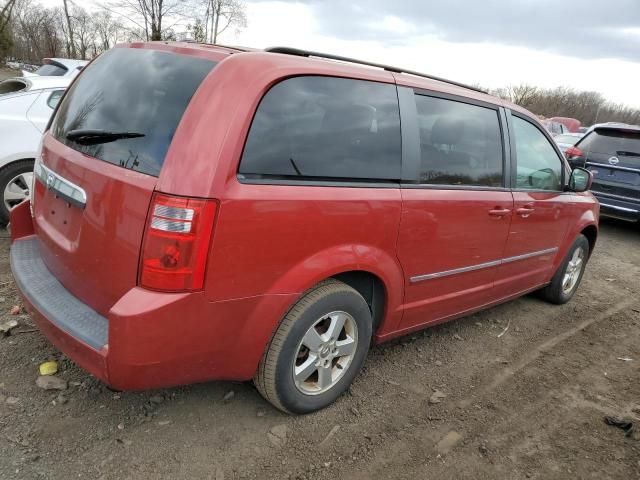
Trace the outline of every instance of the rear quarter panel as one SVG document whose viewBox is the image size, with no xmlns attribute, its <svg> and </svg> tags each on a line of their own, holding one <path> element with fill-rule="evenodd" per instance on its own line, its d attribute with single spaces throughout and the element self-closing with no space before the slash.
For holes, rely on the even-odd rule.
<svg viewBox="0 0 640 480">
<path fill-rule="evenodd" d="M 382 279 L 388 292 L 387 312 L 382 324 L 383 329 L 394 327 L 401 315 L 403 276 L 395 254 L 401 206 L 400 188 L 373 188 L 265 185 L 241 184 L 236 177 L 247 134 L 260 100 L 273 85 L 287 78 L 302 75 L 324 75 L 394 83 L 394 77 L 388 72 L 337 64 L 333 62 L 313 62 L 293 56 L 259 52 L 234 54 L 220 62 L 199 88 L 184 115 L 167 155 L 157 186 L 158 190 L 173 194 L 219 199 L 220 203 L 206 275 L 206 296 L 211 302 L 270 294 L 299 294 L 331 275 L 352 270 L 367 270 Z M 285 311 L 267 313 L 280 319 Z"/>
<path fill-rule="evenodd" d="M 231 181 L 221 203 L 206 278 L 207 295 L 211 301 L 270 294 L 299 294 L 326 278 L 345 271 L 360 270 L 367 271 L 379 277 L 385 285 L 387 294 L 387 311 L 382 328 L 392 328 L 399 320 L 399 308 L 402 303 L 403 274 L 395 254 L 401 208 L 400 189 L 263 185 L 246 185 Z"/>
</svg>

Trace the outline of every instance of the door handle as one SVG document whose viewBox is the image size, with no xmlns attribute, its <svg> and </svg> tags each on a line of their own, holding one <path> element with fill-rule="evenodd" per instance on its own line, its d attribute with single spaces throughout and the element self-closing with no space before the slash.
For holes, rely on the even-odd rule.
<svg viewBox="0 0 640 480">
<path fill-rule="evenodd" d="M 521 217 L 526 218 L 530 215 L 535 211 L 535 207 L 528 205 L 516 209 L 516 213 L 521 216 Z"/>
<path fill-rule="evenodd" d="M 511 212 L 511 210 L 506 208 L 501 208 L 497 207 L 488 211 L 489 215 L 495 217 L 503 217 L 507 215 Z"/>
</svg>

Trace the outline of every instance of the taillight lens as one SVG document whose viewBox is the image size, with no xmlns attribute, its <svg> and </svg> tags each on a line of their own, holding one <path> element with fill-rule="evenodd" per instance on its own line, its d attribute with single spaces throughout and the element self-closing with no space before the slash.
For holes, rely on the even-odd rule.
<svg viewBox="0 0 640 480">
<path fill-rule="evenodd" d="M 203 288 L 207 258 L 217 207 L 216 201 L 192 198 L 171 196 L 159 193 L 154 193 L 143 241 L 139 278 L 139 285 L 149 289 L 174 292 L 199 290 Z"/>
<path fill-rule="evenodd" d="M 583 153 L 579 148 L 575 147 L 570 147 L 565 150 L 565 155 L 567 159 L 575 159 L 575 158 L 583 156 Z"/>
<path fill-rule="evenodd" d="M 34 164 L 34 169 L 31 181 L 31 185 L 29 186 L 30 206 L 30 211 L 32 218 L 34 218 L 34 214 L 35 190 L 37 182 L 37 178 L 41 176 L 42 155 L 44 137 L 42 137 L 39 143 Z"/>
</svg>

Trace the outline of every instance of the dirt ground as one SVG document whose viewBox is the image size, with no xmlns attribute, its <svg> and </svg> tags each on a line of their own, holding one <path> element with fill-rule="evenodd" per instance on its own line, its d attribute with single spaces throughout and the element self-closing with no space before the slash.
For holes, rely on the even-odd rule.
<svg viewBox="0 0 640 480">
<path fill-rule="evenodd" d="M 16 317 L 20 323 L 11 336 L 0 338 L 0 478 L 181 479 L 428 479 L 492 478 L 517 479 L 640 479 L 640 229 L 621 222 L 604 219 L 598 245 L 578 294 L 567 306 L 552 306 L 530 296 L 374 349 L 354 386 L 334 406 L 313 415 L 289 418 L 268 405 L 250 384 L 214 383 L 142 393 L 114 393 L 58 353 L 32 326 L 27 315 L 12 316 L 8 313 L 18 300 L 8 264 L 8 239 L 0 239 L 0 309 L 3 321 Z M 69 381 L 69 389 L 60 394 L 35 386 L 38 364 L 49 359 L 60 359 L 61 377 Z M 605 415 L 623 416 L 635 422 L 636 432 L 630 436 L 604 422 Z M 437 403 L 429 402 L 436 389 L 446 395 Z"/>
</svg>

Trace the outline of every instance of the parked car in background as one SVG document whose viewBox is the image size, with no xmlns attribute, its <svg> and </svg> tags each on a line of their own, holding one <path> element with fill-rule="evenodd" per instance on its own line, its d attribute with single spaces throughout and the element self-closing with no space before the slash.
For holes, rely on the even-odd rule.
<svg viewBox="0 0 640 480">
<path fill-rule="evenodd" d="M 575 294 L 598 235 L 598 203 L 589 191 L 590 172 L 569 167 L 553 140 L 530 112 L 471 87 L 425 75 L 326 54 L 283 48 L 249 52 L 234 48 L 188 43 L 153 42 L 121 45 L 101 55 L 81 73 L 59 105 L 36 161 L 33 198 L 12 210 L 11 266 L 16 283 L 42 332 L 70 358 L 116 389 L 142 389 L 213 380 L 253 380 L 262 395 L 285 413 L 308 413 L 329 405 L 348 388 L 362 366 L 371 345 L 492 306 L 537 290 L 547 301 L 561 305 Z"/>
<path fill-rule="evenodd" d="M 568 148 L 565 153 L 570 165 L 589 169 L 594 175 L 592 191 L 600 203 L 601 209 L 603 214 L 631 221 L 640 221 L 640 126 L 611 123 L 607 123 L 593 126 L 585 136 L 573 147 Z"/>
<path fill-rule="evenodd" d="M 555 135 L 554 140 L 560 149 L 564 153 L 567 148 L 574 146 L 585 134 L 579 133 L 563 133 L 565 134 Z"/>
<path fill-rule="evenodd" d="M 43 133 L 54 108 L 71 81 L 71 77 L 49 77 L 33 76 L 28 78 L 22 77 L 8 79 L 0 82 L 0 192 L 2 192 L 2 201 L 0 205 L 0 224 L 6 224 L 9 220 L 9 210 L 29 197 L 34 160 Z"/>
<path fill-rule="evenodd" d="M 43 65 L 33 72 L 22 70 L 23 77 L 40 76 L 60 76 L 73 78 L 90 62 L 86 60 L 80 60 L 60 58 L 45 58 L 43 61 Z"/>
<path fill-rule="evenodd" d="M 552 117 L 548 120 L 562 124 L 569 132 L 573 133 L 577 133 L 581 126 L 581 122 L 577 119 L 565 117 Z"/>
<path fill-rule="evenodd" d="M 549 119 L 546 119 L 541 121 L 542 124 L 549 133 L 553 136 L 562 134 L 569 133 L 568 128 L 563 124 L 559 122 L 553 121 Z"/>
</svg>

